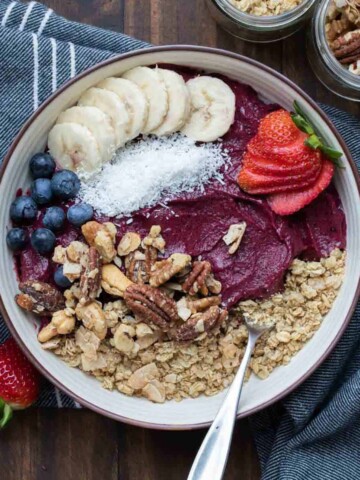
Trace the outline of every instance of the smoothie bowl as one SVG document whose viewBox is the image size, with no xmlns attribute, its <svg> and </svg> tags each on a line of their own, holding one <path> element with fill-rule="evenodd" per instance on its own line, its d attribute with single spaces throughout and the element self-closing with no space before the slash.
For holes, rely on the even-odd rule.
<svg viewBox="0 0 360 480">
<path fill-rule="evenodd" d="M 249 59 L 225 52 L 197 47 L 161 47 L 125 55 L 103 63 L 72 80 L 44 104 L 23 128 L 5 160 L 0 188 L 3 200 L 0 218 L 4 233 L 0 249 L 2 277 L 9 280 L 1 286 L 2 312 L 10 328 L 27 355 L 50 380 L 82 404 L 118 420 L 154 428 L 197 428 L 212 422 L 243 355 L 247 337 L 243 319 L 246 315 L 258 322 L 275 321 L 275 327 L 257 344 L 238 416 L 244 416 L 270 404 L 292 390 L 321 363 L 344 331 L 357 301 L 360 271 L 359 242 L 360 204 L 357 173 L 345 145 L 327 118 L 307 96 L 282 76 Z"/>
</svg>

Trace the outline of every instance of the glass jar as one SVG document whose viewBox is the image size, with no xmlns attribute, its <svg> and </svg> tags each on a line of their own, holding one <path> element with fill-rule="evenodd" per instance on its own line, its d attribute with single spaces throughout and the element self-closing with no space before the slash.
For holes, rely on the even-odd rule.
<svg viewBox="0 0 360 480">
<path fill-rule="evenodd" d="M 333 54 L 327 42 L 325 31 L 325 23 L 330 0 L 321 0 L 314 14 L 307 36 L 307 50 L 308 58 L 314 72 L 320 81 L 330 90 L 341 97 L 355 101 L 360 101 L 360 76 L 353 74 L 340 64 Z"/>
<path fill-rule="evenodd" d="M 280 40 L 291 35 L 300 29 L 311 14 L 314 5 L 317 0 L 303 0 L 303 2 L 293 9 L 280 15 L 268 16 L 259 16 L 243 13 L 229 2 L 229 0 L 207 0 L 207 4 L 212 15 L 218 24 L 230 33 L 237 37 L 248 41 L 260 43 L 262 42 L 266 43 Z"/>
</svg>

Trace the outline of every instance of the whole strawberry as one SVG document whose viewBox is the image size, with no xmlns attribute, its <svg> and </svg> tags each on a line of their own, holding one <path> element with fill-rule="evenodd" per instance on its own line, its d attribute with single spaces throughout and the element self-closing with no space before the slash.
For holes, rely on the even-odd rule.
<svg viewBox="0 0 360 480">
<path fill-rule="evenodd" d="M 29 406 L 35 402 L 39 393 L 39 385 L 40 377 L 38 373 L 19 348 L 14 339 L 10 338 L 0 346 L 0 429 L 4 427 L 12 417 L 12 411 L 15 409 L 23 409 Z"/>
</svg>

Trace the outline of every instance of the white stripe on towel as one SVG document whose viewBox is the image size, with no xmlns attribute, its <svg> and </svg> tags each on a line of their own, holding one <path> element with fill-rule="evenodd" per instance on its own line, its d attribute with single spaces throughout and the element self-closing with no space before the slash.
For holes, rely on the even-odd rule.
<svg viewBox="0 0 360 480">
<path fill-rule="evenodd" d="M 49 18 L 53 12 L 53 10 L 52 9 L 48 9 L 45 14 L 42 20 L 38 30 L 37 35 L 41 35 L 46 25 Z"/>
<path fill-rule="evenodd" d="M 32 33 L 34 56 L 33 54 L 34 62 L 34 70 L 33 91 L 33 107 L 34 111 L 38 108 L 39 104 L 38 93 L 38 84 L 39 68 L 38 47 L 38 38 L 36 34 Z"/>
<path fill-rule="evenodd" d="M 2 20 L 1 23 L 1 27 L 5 27 L 7 21 L 13 9 L 17 2 L 16 1 L 12 1 L 8 6 L 6 10 Z"/>
<path fill-rule="evenodd" d="M 61 395 L 59 390 L 56 386 L 55 389 L 55 394 L 58 408 L 61 408 L 62 406 L 62 404 Z"/>
<path fill-rule="evenodd" d="M 52 92 L 54 92 L 57 88 L 57 46 L 56 41 L 54 38 L 50 38 L 50 40 L 52 48 Z"/>
<path fill-rule="evenodd" d="M 76 74 L 76 66 L 75 51 L 75 47 L 73 43 L 71 42 L 69 42 L 70 54 L 70 77 L 73 78 Z"/>
<path fill-rule="evenodd" d="M 21 23 L 19 27 L 19 31 L 23 31 L 27 21 L 36 2 L 32 1 L 33 2 L 30 2 L 26 10 L 23 18 Z"/>
</svg>

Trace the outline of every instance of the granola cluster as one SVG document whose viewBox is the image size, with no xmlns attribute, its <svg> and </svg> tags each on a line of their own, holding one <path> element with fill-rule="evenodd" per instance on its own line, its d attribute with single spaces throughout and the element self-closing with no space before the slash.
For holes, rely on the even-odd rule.
<svg viewBox="0 0 360 480">
<path fill-rule="evenodd" d="M 326 34 L 329 45 L 336 59 L 352 73 L 356 75 L 360 75 L 360 0 L 331 0 L 327 14 L 325 29 Z"/>
<path fill-rule="evenodd" d="M 230 3 L 242 12 L 258 16 L 270 16 L 279 15 L 289 11 L 301 4 L 303 0 L 230 0 Z"/>
<path fill-rule="evenodd" d="M 264 301 L 243 301 L 230 312 L 228 321 L 210 335 L 202 331 L 194 341 L 180 342 L 173 338 L 167 338 L 163 330 L 144 322 L 141 316 L 136 318 L 124 299 L 120 298 L 104 304 L 102 310 L 110 334 L 102 339 L 85 324 L 78 324 L 71 334 L 57 336 L 42 345 L 45 349 L 50 349 L 72 367 L 78 367 L 95 376 L 106 389 L 115 389 L 127 395 L 142 396 L 158 403 L 173 399 L 194 398 L 202 394 L 213 396 L 230 385 L 244 353 L 247 340 L 247 332 L 242 320 L 243 315 L 248 315 L 256 321 L 268 323 L 269 319 L 275 320 L 275 327 L 258 341 L 247 375 L 253 373 L 265 380 L 275 367 L 287 364 L 290 360 L 316 332 L 326 314 L 330 309 L 337 295 L 343 279 L 345 264 L 345 253 L 335 249 L 329 257 L 317 262 L 294 260 L 287 274 L 284 291 Z M 177 308 L 183 317 L 187 317 L 191 311 L 201 311 L 206 302 L 204 297 L 185 304 L 182 300 Z M 67 309 L 74 308 L 81 294 L 77 284 L 65 292 Z M 214 294 L 212 301 L 215 307 L 218 300 Z"/>
</svg>

